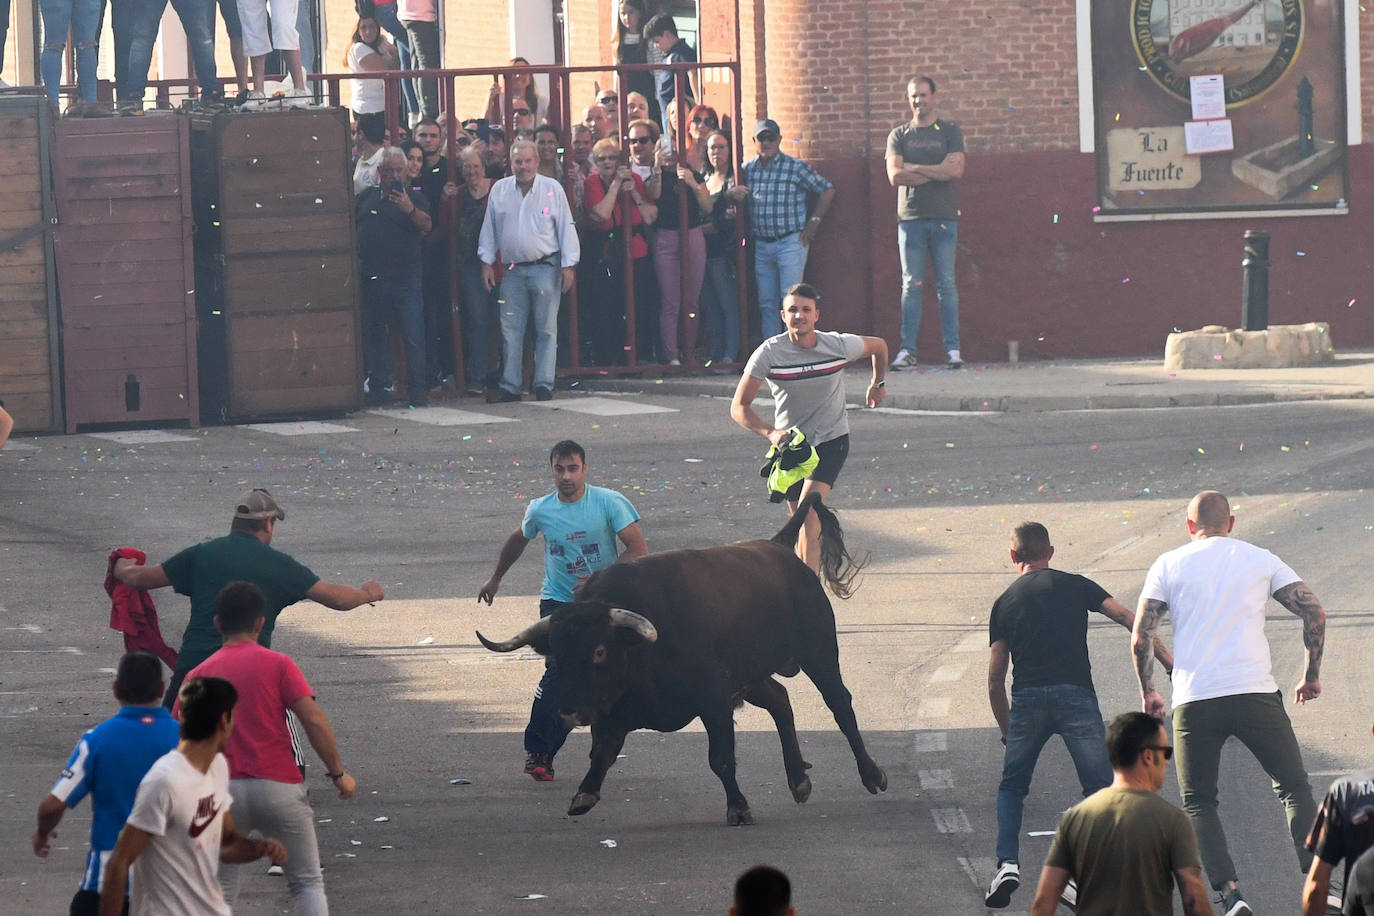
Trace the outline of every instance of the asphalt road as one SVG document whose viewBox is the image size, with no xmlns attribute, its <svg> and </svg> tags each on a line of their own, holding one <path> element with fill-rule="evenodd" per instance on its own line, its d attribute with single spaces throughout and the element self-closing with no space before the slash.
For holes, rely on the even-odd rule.
<svg viewBox="0 0 1374 916">
<path fill-rule="evenodd" d="M 352 803 L 335 799 L 317 767 L 309 777 L 334 912 L 631 914 L 724 913 L 733 877 L 750 864 L 769 861 L 793 874 L 799 913 L 978 913 L 991 865 L 1001 748 L 985 696 L 987 608 L 1014 575 L 1005 549 L 1011 525 L 1032 518 L 1050 527 L 1059 567 L 1089 573 L 1130 606 L 1152 558 L 1184 541 L 1183 508 L 1195 490 L 1214 486 L 1233 496 L 1238 535 L 1275 550 L 1306 578 L 1330 613 L 1323 698 L 1292 713 L 1318 795 L 1333 774 L 1368 764 L 1369 548 L 1374 543 L 1372 403 L 1350 402 L 1255 407 L 947 416 L 886 411 L 853 413 L 853 448 L 834 497 L 851 549 L 872 555 L 857 596 L 836 606 L 843 668 L 870 751 L 889 772 L 889 791 L 874 798 L 863 790 L 842 735 L 805 677 L 788 681 L 816 791 L 805 806 L 791 802 L 771 721 L 752 707 L 739 711 L 739 777 L 758 824 L 729 829 L 701 731 L 632 734 L 595 810 L 577 819 L 565 814 L 590 743 L 585 729 L 573 734 L 549 785 L 522 776 L 521 732 L 541 662 L 533 653 L 488 654 L 472 635 L 507 636 L 533 619 L 542 567 L 533 548 L 508 576 L 493 609 L 474 600 L 529 499 L 550 490 L 545 456 L 552 441 L 571 436 L 588 448 L 591 482 L 623 489 L 638 507 L 652 551 L 771 535 L 784 520 L 757 478 L 762 442 L 731 425 L 724 400 L 648 394 L 511 405 L 458 404 L 489 422 L 436 426 L 370 412 L 330 421 L 351 431 L 227 428 L 174 432 L 175 441 L 127 443 L 85 436 L 17 440 L 0 453 L 0 885 L 4 912 L 63 912 L 82 871 L 89 806 L 69 813 L 51 859 L 38 861 L 28 848 L 34 812 L 81 731 L 115 711 L 108 687 L 123 644 L 108 626 L 104 560 L 113 546 L 140 545 L 159 561 L 190 542 L 226 531 L 232 502 L 248 486 L 268 486 L 288 512 L 275 543 L 331 580 L 381 580 L 388 600 L 341 615 L 308 603 L 283 614 L 274 646 L 296 657 L 333 720 L 360 794 Z M 1301 878 L 1265 776 L 1233 746 L 1223 760 L 1222 809 L 1247 895 L 1259 911 L 1296 911 Z M 1104 619 L 1093 623 L 1089 640 L 1104 716 L 1136 707 L 1126 633 Z M 1044 754 L 1027 806 L 1026 831 L 1049 831 L 1079 791 L 1062 745 Z M 1272 604 L 1269 630 L 1279 683 L 1296 682 L 1302 652 L 1299 622 Z M 238 913 L 287 912 L 284 882 L 259 873 L 245 881 Z M 187 614 L 185 598 L 158 592 L 164 632 L 175 643 Z M 1049 845 L 1047 835 L 1023 838 L 1022 867 L 1032 883 Z M 1023 886 L 1008 912 L 1028 911 L 1033 890 Z"/>
</svg>

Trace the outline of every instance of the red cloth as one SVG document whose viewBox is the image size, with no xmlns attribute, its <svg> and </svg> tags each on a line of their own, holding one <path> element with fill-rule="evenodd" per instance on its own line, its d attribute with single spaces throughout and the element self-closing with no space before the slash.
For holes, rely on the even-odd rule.
<svg viewBox="0 0 1374 916">
<path fill-rule="evenodd" d="M 115 563 L 121 559 L 132 559 L 140 566 L 146 564 L 146 554 L 138 549 L 125 547 L 113 551 L 109 557 L 105 589 L 111 598 L 110 628 L 125 634 L 125 651 L 146 650 L 157 655 L 174 670 L 176 665 L 177 653 L 166 645 L 161 634 L 156 606 L 150 594 L 126 585 L 114 577 Z"/>
</svg>

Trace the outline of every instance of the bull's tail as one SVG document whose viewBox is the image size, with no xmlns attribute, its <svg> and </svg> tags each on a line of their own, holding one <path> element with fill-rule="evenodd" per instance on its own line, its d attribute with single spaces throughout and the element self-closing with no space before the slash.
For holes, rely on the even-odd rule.
<svg viewBox="0 0 1374 916">
<path fill-rule="evenodd" d="M 862 569 L 868 564 L 869 558 L 855 559 L 844 545 L 842 528 L 835 514 L 824 505 L 819 493 L 812 492 L 802 501 L 797 510 L 772 540 L 789 548 L 794 546 L 809 511 L 815 511 L 821 526 L 821 577 L 837 597 L 848 599 L 855 589 L 854 580 Z"/>
</svg>

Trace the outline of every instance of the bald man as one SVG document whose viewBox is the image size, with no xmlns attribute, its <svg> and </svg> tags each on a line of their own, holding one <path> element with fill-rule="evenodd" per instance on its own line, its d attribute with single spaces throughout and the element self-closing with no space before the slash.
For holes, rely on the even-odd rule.
<svg viewBox="0 0 1374 916">
<path fill-rule="evenodd" d="M 1292 569 L 1270 552 L 1230 536 L 1235 520 L 1225 495 L 1206 490 L 1193 497 L 1187 512 L 1188 544 L 1161 555 L 1150 568 L 1141 592 L 1132 641 L 1144 712 L 1161 717 L 1167 708 L 1154 683 L 1152 642 L 1164 613 L 1172 613 L 1174 622 L 1173 719 L 1177 775 L 1184 808 L 1193 822 L 1210 882 L 1219 895 L 1222 916 L 1247 916 L 1252 912 L 1237 886 L 1237 876 L 1218 814 L 1217 781 L 1221 747 L 1231 735 L 1240 740 L 1272 779 L 1275 792 L 1285 809 L 1298 862 L 1305 875 L 1313 858 L 1304 845 L 1317 812 L 1300 750 L 1271 669 L 1269 646 L 1264 633 L 1265 606 L 1270 596 L 1302 620 L 1307 663 L 1293 695 L 1299 706 L 1321 695 L 1320 669 L 1325 639 L 1325 613 L 1314 594 Z"/>
</svg>

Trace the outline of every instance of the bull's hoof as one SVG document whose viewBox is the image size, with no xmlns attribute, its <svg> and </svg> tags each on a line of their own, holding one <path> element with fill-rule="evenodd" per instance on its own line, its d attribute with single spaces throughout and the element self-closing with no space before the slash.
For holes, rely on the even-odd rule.
<svg viewBox="0 0 1374 916">
<path fill-rule="evenodd" d="M 887 776 L 884 769 L 874 762 L 870 761 L 872 767 L 862 774 L 863 784 L 871 794 L 876 794 L 881 791 L 886 791 L 888 784 Z"/>
<path fill-rule="evenodd" d="M 754 824 L 754 819 L 752 814 L 748 807 L 741 807 L 727 806 L 727 826 L 745 826 Z"/>
<path fill-rule="evenodd" d="M 598 803 L 600 797 L 598 793 L 584 792 L 579 792 L 573 799 L 568 810 L 569 815 L 575 816 L 585 814 Z"/>
<path fill-rule="evenodd" d="M 808 776 L 803 776 L 799 782 L 791 786 L 791 790 L 795 801 L 800 804 L 808 800 L 812 790 L 812 783 Z"/>
</svg>

